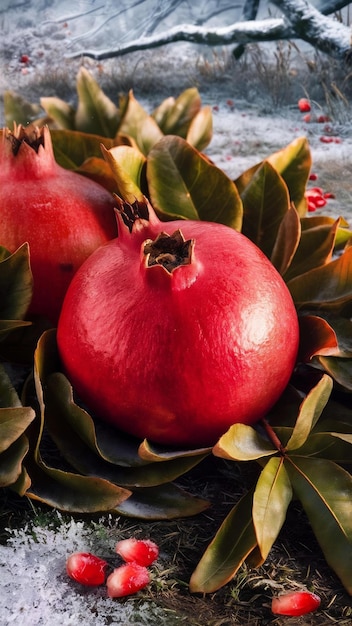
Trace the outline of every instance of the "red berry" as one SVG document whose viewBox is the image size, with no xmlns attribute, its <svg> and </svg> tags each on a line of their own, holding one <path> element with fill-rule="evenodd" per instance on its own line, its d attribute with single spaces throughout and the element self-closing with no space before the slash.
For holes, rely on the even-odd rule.
<svg viewBox="0 0 352 626">
<path fill-rule="evenodd" d="M 333 137 L 325 136 L 321 136 L 320 139 L 321 142 L 326 143 L 330 143 L 334 141 L 334 138 Z"/>
<path fill-rule="evenodd" d="M 330 121 L 330 120 L 329 116 L 325 115 L 319 115 L 317 119 L 317 122 L 320 123 L 325 123 Z"/>
<path fill-rule="evenodd" d="M 309 100 L 306 98 L 301 98 L 298 102 L 298 107 L 300 111 L 305 113 L 310 111 L 311 110 L 311 106 Z"/>
<path fill-rule="evenodd" d="M 107 580 L 107 588 L 108 596 L 112 598 L 121 597 L 134 594 L 150 583 L 150 574 L 146 567 L 141 566 L 136 563 L 128 563 L 116 569 L 110 574 Z"/>
<path fill-rule="evenodd" d="M 22 56 L 21 54 L 20 61 L 21 63 L 25 64 L 29 63 L 29 59 L 30 60 L 28 55 L 24 54 Z"/>
<path fill-rule="evenodd" d="M 334 199 L 335 197 L 335 195 L 331 192 L 325 192 L 323 195 L 324 198 L 329 199 Z"/>
<path fill-rule="evenodd" d="M 107 562 L 100 558 L 90 553 L 74 553 L 68 557 L 66 564 L 66 570 L 68 575 L 74 580 L 84 585 L 91 586 L 100 585 L 105 582 L 106 574 Z"/>
<path fill-rule="evenodd" d="M 305 591 L 298 592 L 293 592 L 284 594 L 274 598 L 273 597 L 271 610 L 274 614 L 290 616 L 299 616 L 316 610 L 320 605 L 321 600 L 316 594 Z"/>
<path fill-rule="evenodd" d="M 147 566 L 154 562 L 159 557 L 159 547 L 152 541 L 147 539 L 145 540 L 138 540 L 134 538 L 124 539 L 120 541 L 116 544 L 115 551 L 127 562 L 133 562 L 143 566 Z"/>
</svg>

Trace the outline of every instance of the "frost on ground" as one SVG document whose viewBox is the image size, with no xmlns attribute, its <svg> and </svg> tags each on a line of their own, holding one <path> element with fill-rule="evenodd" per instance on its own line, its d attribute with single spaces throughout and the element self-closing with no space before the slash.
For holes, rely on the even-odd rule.
<svg viewBox="0 0 352 626">
<path fill-rule="evenodd" d="M 94 588 L 84 587 L 69 579 L 65 571 L 65 565 L 68 555 L 77 551 L 103 553 L 104 557 L 112 555 L 118 532 L 114 533 L 114 540 L 108 539 L 106 535 L 102 538 L 96 524 L 88 524 L 78 521 L 63 522 L 58 512 L 58 527 L 27 526 L 22 529 L 11 531 L 10 537 L 6 546 L 0 545 L 0 577 L 1 583 L 0 606 L 0 626 L 35 626 L 76 626 L 81 623 L 87 626 L 106 626 L 110 624 L 126 626 L 148 626 L 166 623 L 170 626 L 179 622 L 172 612 L 166 612 L 153 603 L 133 597 L 119 600 L 108 599 L 105 586 Z"/>
</svg>

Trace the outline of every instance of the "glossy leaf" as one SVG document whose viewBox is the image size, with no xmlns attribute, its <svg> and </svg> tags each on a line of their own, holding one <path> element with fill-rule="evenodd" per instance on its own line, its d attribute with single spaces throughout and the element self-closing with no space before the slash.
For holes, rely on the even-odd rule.
<svg viewBox="0 0 352 626">
<path fill-rule="evenodd" d="M 280 223 L 270 257 L 271 262 L 281 275 L 284 275 L 291 263 L 299 244 L 301 233 L 301 229 L 299 216 L 294 206 L 292 203 L 283 217 Z"/>
<path fill-rule="evenodd" d="M 5 124 L 6 128 L 13 129 L 13 123 L 20 124 L 26 126 L 39 118 L 42 112 L 40 106 L 31 103 L 18 94 L 10 90 L 4 92 L 3 98 L 4 102 Z"/>
<path fill-rule="evenodd" d="M 338 383 L 347 390 L 352 391 L 352 358 L 329 357 L 319 356 L 316 359 L 323 369 Z"/>
<path fill-rule="evenodd" d="M 308 141 L 306 137 L 301 137 L 296 139 L 283 149 L 269 156 L 267 160 L 278 172 L 282 177 L 287 185 L 291 200 L 294 204 L 300 216 L 304 216 L 307 209 L 307 203 L 305 197 L 306 187 L 312 164 L 312 159 Z"/>
<path fill-rule="evenodd" d="M 239 423 L 231 426 L 227 432 L 221 437 L 213 449 L 213 454 L 222 458 L 233 460 L 244 461 L 255 460 L 275 454 L 278 451 L 252 427 L 244 424 Z"/>
<path fill-rule="evenodd" d="M 342 317 L 335 315 L 324 315 L 329 324 L 335 334 L 338 347 L 334 353 L 334 356 L 343 357 L 352 357 L 352 320 Z M 321 353 L 325 356 L 332 356 L 332 354 L 323 353 Z"/>
<path fill-rule="evenodd" d="M 301 218 L 301 223 L 302 231 L 312 228 L 316 228 L 322 226 L 326 226 L 328 225 L 333 226 L 336 221 L 333 217 L 325 215 L 310 215 L 309 217 L 305 217 Z M 337 227 L 335 246 L 336 249 L 340 249 L 344 247 L 351 238 L 352 236 L 352 232 L 349 228 L 349 224 L 341 215 L 339 219 L 340 221 L 338 229 Z"/>
<path fill-rule="evenodd" d="M 285 520 L 287 509 L 292 499 L 292 487 L 285 468 L 283 457 L 274 457 L 269 460 L 262 470 L 255 489 L 253 499 L 253 520 L 258 544 L 263 559 L 266 559 L 278 535 Z"/>
<path fill-rule="evenodd" d="M 10 379 L 10 378 L 3 365 L 0 364 L 0 408 L 21 408 L 22 406 L 21 402 L 17 393 Z M 1 445 L 1 439 L 0 441 L 0 447 Z M 1 409 L 0 414 L 1 416 Z"/>
<path fill-rule="evenodd" d="M 35 354 L 34 367 L 34 376 L 36 392 L 40 409 L 40 425 L 35 436 L 32 457 L 25 463 L 33 482 L 28 492 L 29 497 L 36 499 L 60 510 L 72 512 L 94 512 L 111 510 L 124 500 L 130 496 L 131 492 L 98 477 L 92 476 L 81 476 L 69 471 L 51 467 L 43 461 L 40 450 L 40 446 L 45 420 L 45 405 L 43 387 L 41 381 L 46 379 L 54 367 L 56 353 L 55 338 L 55 331 L 45 332 L 39 343 Z M 48 360 L 48 351 L 53 358 Z"/>
<path fill-rule="evenodd" d="M 312 432 L 304 445 L 299 448 L 299 457 L 307 457 L 311 458 L 316 457 L 333 461 L 340 464 L 351 464 L 352 446 L 352 433 L 345 433 L 323 432 L 319 428 L 319 432 Z"/>
<path fill-rule="evenodd" d="M 303 401 L 291 436 L 286 446 L 287 452 L 299 449 L 306 441 L 311 431 L 314 427 L 329 399 L 333 385 L 332 379 L 324 374 L 319 382 L 307 395 Z"/>
<path fill-rule="evenodd" d="M 309 362 L 315 355 L 333 355 L 338 353 L 338 343 L 336 334 L 333 329 L 327 321 L 319 316 L 307 315 L 299 316 L 300 336 L 300 341 L 299 360 L 303 362 Z"/>
<path fill-rule="evenodd" d="M 242 233 L 250 239 L 270 258 L 281 222 L 285 215 L 289 209 L 290 205 L 288 190 L 286 185 L 281 177 L 268 161 L 264 161 L 254 174 L 249 183 L 241 194 L 243 206 L 243 218 Z"/>
<path fill-rule="evenodd" d="M 116 135 L 118 129 L 121 121 L 120 116 L 120 111 L 116 106 L 104 93 L 91 74 L 82 66 L 81 66 L 77 76 L 77 83 L 78 105 L 75 117 L 75 125 L 78 130 L 87 133 L 91 133 L 112 138 Z"/>
<path fill-rule="evenodd" d="M 109 150 L 103 149 L 103 155 L 106 161 L 109 165 L 117 185 L 117 194 L 127 202 L 132 203 L 136 200 L 143 201 L 144 196 L 141 190 L 142 186 L 142 174 L 144 170 L 146 159 L 140 151 L 130 146 L 118 146 Z"/>
<path fill-rule="evenodd" d="M 158 122 L 160 128 L 164 135 L 175 135 L 186 138 L 191 122 L 199 112 L 201 107 L 201 99 L 198 91 L 194 86 L 182 92 L 174 102 L 169 98 L 161 109 L 154 111 L 153 116 Z"/>
<path fill-rule="evenodd" d="M 310 309 L 320 308 L 331 309 L 337 311 L 352 301 L 352 247 L 347 249 L 340 257 L 328 264 L 309 271 L 288 281 L 287 285 L 290 291 L 296 306 L 299 310 L 304 307 Z"/>
<path fill-rule="evenodd" d="M 134 518 L 149 520 L 162 520 L 182 518 L 196 515 L 209 508 L 210 503 L 203 499 L 196 497 L 172 483 L 134 491 L 130 498 L 121 503 L 115 510 L 119 514 Z"/>
<path fill-rule="evenodd" d="M 351 512 L 352 490 L 352 478 L 349 473 L 331 461 L 318 459 L 295 458 L 291 457 L 287 467 L 294 491 L 300 500 L 327 561 L 343 583 L 347 591 L 352 595 L 352 573 L 351 569 L 352 555 L 352 519 Z"/>
<path fill-rule="evenodd" d="M 55 124 L 58 129 L 75 130 L 75 108 L 58 97 L 42 97 L 39 102 L 47 115 Z"/>
<path fill-rule="evenodd" d="M 32 297 L 33 281 L 29 260 L 29 245 L 25 243 L 12 254 L 0 247 L 0 292 L 1 296 L 0 303 L 0 320 L 14 320 L 23 318 L 26 313 Z M 1 240 L 1 224 L 0 226 L 0 242 Z"/>
<path fill-rule="evenodd" d="M 222 523 L 215 536 L 207 548 L 190 579 L 190 591 L 200 593 L 212 593 L 230 581 L 246 559 L 257 546 L 257 541 L 252 518 L 252 511 L 253 493 L 249 492 L 241 498 Z"/>
<path fill-rule="evenodd" d="M 185 450 L 170 450 L 159 445 L 153 444 L 145 439 L 140 445 L 138 451 L 140 457 L 144 460 L 150 462 L 159 462 L 192 456 L 203 456 L 211 453 L 211 448 L 205 448 Z"/>
<path fill-rule="evenodd" d="M 6 450 L 24 433 L 35 417 L 35 411 L 30 407 L 18 407 L 14 408 L 0 408 L 0 454 Z"/>
<path fill-rule="evenodd" d="M 102 159 L 101 145 L 103 144 L 107 150 L 111 148 L 117 143 L 113 140 L 96 134 L 90 134 L 85 132 L 61 130 L 50 130 L 54 151 L 56 161 L 63 167 L 74 170 L 79 167 L 89 158 L 96 157 Z"/>
<path fill-rule="evenodd" d="M 76 173 L 86 176 L 99 184 L 112 193 L 118 193 L 118 188 L 108 163 L 104 161 L 101 157 L 90 157 L 83 162 L 80 166 L 75 169 Z"/>
<path fill-rule="evenodd" d="M 10 486 L 16 482 L 22 473 L 22 463 L 28 451 L 29 446 L 27 438 L 23 435 L 22 435 L 13 442 L 5 451 L 0 454 L 0 487 L 5 487 Z"/>
<path fill-rule="evenodd" d="M 130 91 L 127 103 L 126 111 L 123 117 L 119 130 L 119 135 L 125 135 L 132 138 L 136 147 L 140 150 L 143 155 L 147 155 L 155 144 L 163 137 L 163 133 L 155 121 L 152 116 L 150 116 L 135 98 L 132 91 Z"/>
<path fill-rule="evenodd" d="M 188 143 L 198 150 L 201 151 L 205 149 L 211 141 L 213 132 L 213 126 L 212 111 L 210 106 L 206 106 L 199 111 L 192 120 L 187 132 L 186 139 Z"/>
<path fill-rule="evenodd" d="M 339 221 L 338 219 L 331 225 L 324 225 L 313 228 L 302 230 L 300 241 L 293 259 L 287 271 L 284 276 L 286 282 L 303 273 L 331 262 L 335 246 L 336 237 Z"/>
<path fill-rule="evenodd" d="M 174 218 L 198 219 L 222 223 L 239 230 L 242 222 L 242 204 L 235 185 L 222 171 L 212 164 L 200 153 L 192 147 L 183 139 L 169 136 L 162 139 L 152 150 L 149 155 L 147 165 L 147 178 L 151 202 L 156 210 Z"/>
</svg>

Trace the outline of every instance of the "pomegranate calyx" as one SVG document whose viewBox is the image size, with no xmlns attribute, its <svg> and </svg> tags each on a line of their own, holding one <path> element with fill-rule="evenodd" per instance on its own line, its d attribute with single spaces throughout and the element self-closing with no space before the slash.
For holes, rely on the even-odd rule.
<svg viewBox="0 0 352 626">
<path fill-rule="evenodd" d="M 137 220 L 142 220 L 149 221 L 149 211 L 147 203 L 136 200 L 131 204 L 127 202 L 116 196 L 119 205 L 118 210 L 123 222 L 127 227 L 130 233 L 132 233 L 133 226 Z"/>
<path fill-rule="evenodd" d="M 16 156 L 19 151 L 22 144 L 25 143 L 33 149 L 37 154 L 39 149 L 39 145 L 44 147 L 44 129 L 31 125 L 24 127 L 20 124 L 15 127 L 13 132 L 7 129 L 7 139 L 11 142 L 13 155 Z"/>
<path fill-rule="evenodd" d="M 192 262 L 192 258 L 195 240 L 193 239 L 186 240 L 179 229 L 170 235 L 164 232 L 159 233 L 155 240 L 148 239 L 144 243 L 143 253 L 146 258 L 146 266 L 151 267 L 155 265 L 162 265 L 167 272 L 171 274 L 176 268 L 185 265 L 190 265 Z"/>
</svg>

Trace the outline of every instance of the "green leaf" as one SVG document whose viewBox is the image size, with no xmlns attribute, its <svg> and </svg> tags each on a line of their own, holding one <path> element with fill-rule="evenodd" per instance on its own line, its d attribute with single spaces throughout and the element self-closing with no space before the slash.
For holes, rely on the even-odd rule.
<svg viewBox="0 0 352 626">
<path fill-rule="evenodd" d="M 270 456 L 277 453 L 277 449 L 260 435 L 255 429 L 248 425 L 239 423 L 231 426 L 227 432 L 221 437 L 213 449 L 213 454 L 222 458 L 241 461 L 247 461 L 259 459 L 263 457 Z"/>
<path fill-rule="evenodd" d="M 330 225 L 332 227 L 336 221 L 335 218 L 325 215 L 311 215 L 308 217 L 301 217 L 301 223 L 302 231 L 313 228 Z M 335 246 L 336 249 L 342 249 L 351 238 L 352 236 L 352 231 L 349 230 L 349 224 L 341 215 L 339 219 L 340 221 L 338 229 L 337 227 Z"/>
<path fill-rule="evenodd" d="M 23 436 L 19 436 L 4 452 L 0 453 L 0 487 L 5 487 L 10 486 L 18 480 L 22 472 L 22 463 L 28 451 L 29 446 L 27 437 Z"/>
<path fill-rule="evenodd" d="M 348 592 L 352 595 L 352 572 L 351 568 L 352 556 L 352 517 L 351 512 L 352 490 L 352 478 L 349 473 L 334 463 L 328 460 L 295 458 L 290 457 L 290 461 L 286 466 L 295 492 L 301 502 L 326 559 L 328 563 L 338 576 Z"/>
<path fill-rule="evenodd" d="M 282 220 L 289 209 L 290 205 L 288 190 L 286 185 L 281 177 L 268 161 L 264 161 L 261 165 L 255 172 L 249 183 L 241 194 L 243 206 L 243 218 L 242 233 L 250 239 L 270 258 L 272 253 L 280 225 Z"/>
<path fill-rule="evenodd" d="M 184 140 L 175 136 L 162 138 L 150 152 L 147 163 L 147 178 L 151 202 L 156 210 L 173 218 L 199 219 L 214 222 L 219 222 L 240 230 L 242 221 L 242 204 L 234 183 L 219 169 L 213 165 L 202 155 Z"/>
<path fill-rule="evenodd" d="M 204 150 L 208 145 L 212 139 L 213 129 L 212 111 L 210 106 L 206 106 L 199 111 L 192 120 L 187 132 L 186 141 L 199 151 Z"/>
<path fill-rule="evenodd" d="M 91 74 L 85 68 L 81 66 L 77 76 L 78 105 L 75 118 L 75 125 L 77 130 L 87 133 L 91 133 L 112 138 L 116 136 L 121 120 L 121 115 L 119 110 L 116 106 L 104 93 Z"/>
<path fill-rule="evenodd" d="M 63 130 L 50 130 L 56 162 L 63 167 L 74 170 L 81 166 L 88 158 L 96 157 L 101 159 L 103 163 L 101 146 L 104 145 L 106 149 L 112 148 L 115 144 L 114 140 L 95 134 L 90 134 L 86 132 Z"/>
<path fill-rule="evenodd" d="M 41 105 L 44 110 L 49 118 L 54 121 L 57 128 L 62 129 L 71 130 L 75 130 L 75 111 L 74 107 L 67 103 L 63 100 L 57 97 L 42 97 L 40 100 Z"/>
<path fill-rule="evenodd" d="M 170 450 L 162 446 L 153 444 L 145 439 L 140 445 L 138 451 L 140 456 L 144 461 L 153 462 L 161 462 L 167 460 L 171 460 L 179 458 L 198 456 L 204 457 L 205 454 L 211 454 L 211 448 L 205 448 L 185 450 Z"/>
<path fill-rule="evenodd" d="M 317 432 L 312 432 L 306 442 L 299 450 L 300 457 L 312 458 L 316 457 L 333 461 L 340 464 L 350 464 L 352 450 L 351 446 L 352 442 L 352 433 L 346 433 L 324 432 L 320 430 Z"/>
<path fill-rule="evenodd" d="M 347 390 L 352 391 L 352 358 L 329 357 L 321 356 L 317 356 L 316 360 L 324 370 L 326 372 L 338 383 Z"/>
<path fill-rule="evenodd" d="M 266 559 L 278 535 L 285 520 L 287 509 L 292 499 L 292 487 L 285 468 L 283 458 L 270 458 L 261 473 L 256 486 L 253 498 L 253 520 L 258 544 L 263 559 Z"/>
<path fill-rule="evenodd" d="M 236 505 L 224 520 L 212 541 L 207 548 L 190 579 L 190 591 L 200 593 L 212 593 L 230 581 L 246 559 L 257 546 L 257 541 L 252 518 L 253 492 L 248 492 Z"/>
<path fill-rule="evenodd" d="M 291 204 L 288 210 L 283 217 L 278 229 L 276 239 L 273 246 L 270 258 L 271 262 L 281 275 L 284 275 L 287 269 L 290 265 L 299 244 L 301 233 L 300 221 L 299 216 L 293 204 Z"/>
<path fill-rule="evenodd" d="M 175 101 L 172 99 L 167 99 L 159 108 L 154 111 L 153 115 L 164 135 L 175 135 L 186 138 L 192 121 L 199 112 L 201 107 L 201 99 L 198 90 L 192 87 L 182 92 Z"/>
<path fill-rule="evenodd" d="M 317 308 L 323 308 L 329 310 L 339 311 L 347 304 L 351 304 L 352 298 L 352 247 L 350 247 L 340 256 L 335 260 L 325 265 L 309 271 L 294 278 L 287 283 L 295 304 L 298 309 L 307 308 L 311 310 Z"/>
<path fill-rule="evenodd" d="M 14 408 L 0 408 L 0 453 L 2 453 L 10 447 L 25 431 L 29 425 L 35 418 L 35 411 L 30 407 L 18 407 Z"/>
<path fill-rule="evenodd" d="M 117 194 L 127 202 L 133 203 L 136 199 L 140 201 L 144 201 L 144 196 L 141 190 L 142 184 L 142 176 L 145 167 L 146 159 L 140 151 L 130 146 L 117 146 L 109 150 L 103 149 L 103 155 L 110 167 L 117 185 Z"/>
<path fill-rule="evenodd" d="M 0 319 L 5 320 L 14 320 L 24 318 L 32 298 L 33 280 L 29 262 L 29 247 L 26 242 L 12 254 L 10 254 L 2 248 L 0 250 L 1 254 L 0 259 Z M 0 226 L 0 241 L 1 239 L 1 224 Z"/>
<path fill-rule="evenodd" d="M 4 99 L 5 125 L 6 127 L 12 130 L 14 122 L 18 125 L 21 124 L 25 126 L 35 121 L 42 113 L 40 106 L 31 103 L 15 92 L 9 90 L 4 92 L 3 101 Z"/>
<path fill-rule="evenodd" d="M 304 216 L 307 208 L 307 203 L 305 197 L 306 188 L 312 164 L 312 159 L 308 141 L 306 137 L 301 137 L 296 139 L 283 149 L 269 156 L 267 160 L 278 172 L 282 177 L 287 185 L 291 200 L 294 204 L 300 216 Z"/>
<path fill-rule="evenodd" d="M 130 91 L 125 112 L 119 130 L 119 135 L 128 137 L 133 139 L 133 146 L 141 151 L 143 155 L 147 155 L 155 144 L 163 137 L 163 133 L 154 119 L 145 110 L 135 98 L 132 91 Z"/>
<path fill-rule="evenodd" d="M 147 520 L 163 520 L 174 519 L 197 515 L 211 506 L 209 502 L 200 498 L 196 497 L 172 483 L 168 483 L 167 485 L 163 485 L 135 490 L 132 495 L 115 509 L 116 512 L 129 517 Z"/>
<path fill-rule="evenodd" d="M 21 402 L 15 389 L 12 384 L 10 378 L 2 365 L 0 363 L 0 408 L 21 408 L 22 406 Z M 1 445 L 1 439 L 0 441 L 0 447 Z"/>
<path fill-rule="evenodd" d="M 299 275 L 312 269 L 325 265 L 331 261 L 333 252 L 335 247 L 336 236 L 339 223 L 338 219 L 331 225 L 323 225 L 308 229 L 302 231 L 298 247 L 291 263 L 287 271 L 284 276 L 286 282 Z"/>
<path fill-rule="evenodd" d="M 291 436 L 286 446 L 287 452 L 300 448 L 306 441 L 311 431 L 314 427 L 320 416 L 330 397 L 333 385 L 332 379 L 328 375 L 323 375 L 321 379 L 318 383 L 307 395 L 301 405 L 298 417 Z"/>
</svg>

